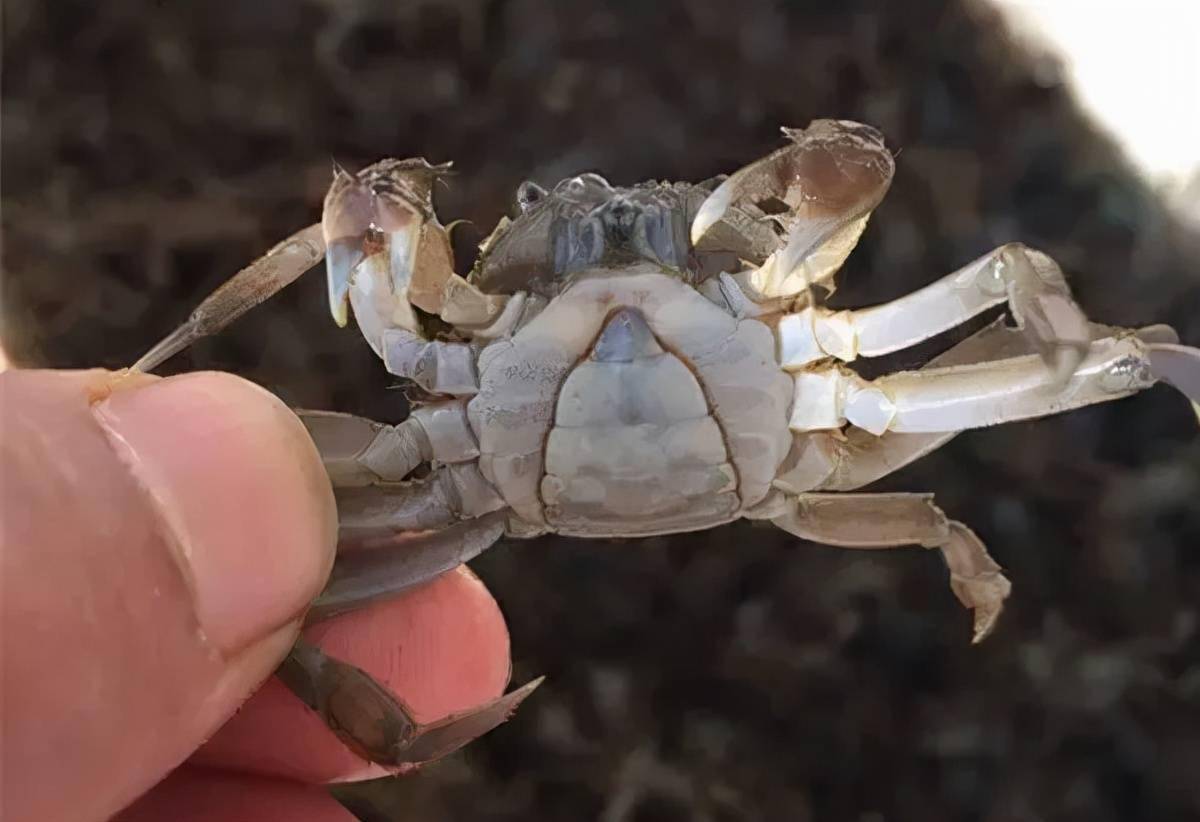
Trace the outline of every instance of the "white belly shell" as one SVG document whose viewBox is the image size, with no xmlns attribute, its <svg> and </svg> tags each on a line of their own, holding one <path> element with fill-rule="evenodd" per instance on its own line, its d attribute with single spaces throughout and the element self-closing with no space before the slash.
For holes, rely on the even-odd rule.
<svg viewBox="0 0 1200 822">
<path fill-rule="evenodd" d="M 675 277 L 648 268 L 647 273 L 580 279 L 511 338 L 488 345 L 479 358 L 480 391 L 468 405 L 469 418 L 480 443 L 480 470 L 531 529 L 585 536 L 632 536 L 702 529 L 737 518 L 742 511 L 763 499 L 791 443 L 787 426 L 793 382 L 777 365 L 772 331 L 756 320 L 734 318 Z"/>
</svg>

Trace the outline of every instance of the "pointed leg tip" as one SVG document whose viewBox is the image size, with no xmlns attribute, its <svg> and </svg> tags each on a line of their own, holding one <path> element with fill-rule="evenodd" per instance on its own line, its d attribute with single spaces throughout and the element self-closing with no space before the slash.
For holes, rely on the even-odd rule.
<svg viewBox="0 0 1200 822">
<path fill-rule="evenodd" d="M 198 331 L 194 322 L 189 320 L 164 337 L 130 366 L 129 370 L 135 372 L 150 373 L 176 354 L 187 348 L 203 336 L 202 332 Z"/>
<path fill-rule="evenodd" d="M 438 759 L 449 754 L 491 731 L 511 718 L 521 703 L 544 682 L 545 676 L 537 678 L 481 707 L 445 718 L 437 722 L 421 727 L 406 749 L 396 752 L 393 764 L 420 763 Z"/>
<path fill-rule="evenodd" d="M 1004 606 L 1005 601 L 1011 592 L 1011 583 L 999 570 L 985 572 L 969 578 L 955 575 L 951 579 L 951 587 L 961 604 L 973 612 L 973 631 L 972 644 L 978 644 L 988 637 L 993 631 Z"/>
<path fill-rule="evenodd" d="M 517 696 L 514 708 L 522 702 L 544 683 L 546 676 L 542 674 L 509 694 L 510 697 Z"/>
<path fill-rule="evenodd" d="M 973 634 L 971 644 L 978 645 L 991 635 L 1003 607 L 996 607 L 995 609 L 979 608 L 975 609 L 974 616 Z"/>
<path fill-rule="evenodd" d="M 521 704 L 539 688 L 546 679 L 545 675 L 541 675 L 514 690 L 497 700 L 497 704 L 501 704 L 505 707 L 502 723 L 512 717 Z"/>
<path fill-rule="evenodd" d="M 542 675 L 513 690 L 497 699 L 492 705 L 497 712 L 504 715 L 495 723 L 498 725 L 512 717 L 523 702 L 536 690 L 542 685 L 546 677 Z"/>
</svg>

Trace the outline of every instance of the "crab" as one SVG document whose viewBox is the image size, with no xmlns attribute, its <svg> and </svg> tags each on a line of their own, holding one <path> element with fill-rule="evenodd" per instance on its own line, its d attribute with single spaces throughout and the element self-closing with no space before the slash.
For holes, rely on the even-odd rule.
<svg viewBox="0 0 1200 822">
<path fill-rule="evenodd" d="M 516 190 L 517 212 L 486 237 L 470 275 L 455 274 L 448 231 L 433 209 L 432 189 L 450 168 L 420 159 L 383 160 L 354 174 L 336 165 L 320 223 L 296 233 L 226 283 L 134 367 L 146 371 L 279 290 L 325 258 L 332 318 L 345 326 L 351 308 L 359 329 L 389 373 L 418 385 L 425 397 L 401 423 L 387 424 L 336 412 L 299 410 L 335 487 L 340 523 L 339 554 L 328 586 L 311 605 L 309 621 L 324 619 L 420 585 L 478 555 L 504 537 L 531 538 L 550 533 L 592 538 L 629 538 L 709 529 L 741 518 L 766 521 L 806 540 L 858 549 L 925 546 L 941 553 L 954 595 L 973 613 L 975 642 L 990 633 L 1012 586 L 970 528 L 947 517 L 928 494 L 862 492 L 862 488 L 936 449 L 963 430 L 1044 416 L 1132 395 L 1162 380 L 1200 402 L 1200 350 L 1181 345 L 1169 326 L 1123 329 L 1089 322 L 1052 258 L 1017 243 L 1003 245 L 914 293 L 876 307 L 834 311 L 824 304 L 835 277 L 891 183 L 895 162 L 878 130 L 850 121 L 817 120 L 804 129 L 784 129 L 786 145 L 730 175 L 698 184 L 654 182 L 624 188 L 586 172 L 546 189 L 527 181 Z M 435 759 L 496 727 L 537 687 L 538 679 L 475 710 L 421 726 L 401 700 L 360 670 L 300 641 L 278 673 L 351 749 L 372 762 L 394 768 Z M 865 379 L 847 364 L 910 348 L 1001 305 L 1008 313 L 914 370 Z"/>
</svg>

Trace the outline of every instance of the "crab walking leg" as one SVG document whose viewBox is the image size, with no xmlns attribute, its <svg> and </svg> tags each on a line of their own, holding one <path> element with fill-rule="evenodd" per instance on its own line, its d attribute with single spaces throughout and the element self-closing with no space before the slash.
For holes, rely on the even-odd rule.
<svg viewBox="0 0 1200 822">
<path fill-rule="evenodd" d="M 438 531 L 392 535 L 389 539 L 375 541 L 372 545 L 339 552 L 327 586 L 313 603 L 307 616 L 307 622 L 313 623 L 401 594 L 471 560 L 495 544 L 504 534 L 507 511 L 496 511 L 471 520 L 463 521 Z"/>
<path fill-rule="evenodd" d="M 151 371 L 171 357 L 202 338 L 219 332 L 247 311 L 280 291 L 322 260 L 325 252 L 321 226 L 316 224 L 297 232 L 274 247 L 261 257 L 237 273 L 202 302 L 183 324 L 153 347 L 132 366 L 132 370 Z"/>
<path fill-rule="evenodd" d="M 340 528 L 339 535 L 341 541 L 353 541 L 392 537 L 398 532 L 420 531 L 444 527 L 461 519 L 477 517 L 504 508 L 506 503 L 484 477 L 475 463 L 464 463 L 457 465 L 442 466 L 423 479 L 400 483 L 386 483 L 335 489 Z"/>
<path fill-rule="evenodd" d="M 372 762 L 390 767 L 433 760 L 466 744 L 501 724 L 541 682 L 540 678 L 475 710 L 452 715 L 427 725 L 418 724 L 403 701 L 361 669 L 331 657 L 302 640 L 295 645 L 278 672 L 281 679 L 304 703 L 311 707 L 352 751 Z M 505 514 L 499 511 L 437 532 L 394 541 L 389 545 L 345 553 L 337 558 L 329 584 L 314 602 L 306 620 L 311 624 L 389 598 L 429 581 L 480 554 L 504 534 Z"/>
<path fill-rule="evenodd" d="M 454 714 L 433 723 L 419 725 L 404 702 L 361 669 L 331 657 L 302 640 L 295 645 L 277 672 L 281 680 L 332 729 L 348 748 L 369 761 L 388 767 L 427 762 L 451 752 L 500 725 L 543 680 L 537 679 L 512 692 L 471 711 Z M 307 623 L 324 620 L 396 595 L 435 578 L 482 553 L 497 542 L 504 533 L 506 513 L 496 512 L 440 531 L 393 540 L 391 544 L 340 554 L 326 588 L 315 600 L 307 616 Z"/>
<path fill-rule="evenodd" d="M 297 413 L 315 443 L 334 486 L 341 488 L 404 480 L 418 465 L 431 460 L 450 465 L 477 459 L 479 452 L 478 445 L 467 419 L 465 402 L 451 401 L 418 406 L 409 418 L 394 426 L 346 413 L 297 409 Z"/>
<path fill-rule="evenodd" d="M 1075 302 L 1059 266 L 1049 256 L 1017 244 L 1008 244 L 995 250 L 942 279 L 911 294 L 880 306 L 858 310 L 832 311 L 816 306 L 783 318 L 777 327 L 783 368 L 796 369 L 831 356 L 844 361 L 893 353 L 935 336 L 988 309 L 1007 302 L 1016 321 L 1061 382 L 1068 378 L 1084 357 L 1091 337 L 1086 316 Z"/>
<path fill-rule="evenodd" d="M 796 494 L 812 491 L 848 491 L 860 488 L 894 472 L 939 448 L 957 435 L 959 431 L 906 433 L 889 431 L 877 436 L 856 426 L 836 434 L 819 431 L 798 434 L 787 464 L 773 484 L 785 492 Z M 1030 342 L 1025 335 L 1006 326 L 1002 317 L 926 363 L 921 370 L 968 365 L 1030 353 Z M 1174 333 L 1165 327 L 1151 327 L 1137 332 L 1143 340 L 1174 339 Z M 1108 337 L 1120 330 L 1097 324 L 1090 324 L 1093 340 Z"/>
<path fill-rule="evenodd" d="M 516 690 L 473 710 L 448 716 L 436 722 L 424 725 L 417 723 L 407 705 L 361 669 L 327 655 L 317 647 L 301 641 L 296 644 L 277 672 L 281 680 L 307 705 L 316 712 L 347 747 L 366 760 L 388 767 L 427 762 L 448 754 L 502 724 L 544 679 L 537 678 Z"/>
<path fill-rule="evenodd" d="M 957 431 L 918 433 L 887 432 L 878 437 L 856 426 L 835 434 L 818 431 L 797 434 L 788 462 L 774 481 L 774 486 L 788 493 L 798 494 L 810 491 L 847 491 L 862 487 L 896 471 L 942 446 L 957 435 Z M 1002 318 L 995 321 L 926 363 L 922 369 L 965 365 L 1025 352 L 1027 348 L 1026 337 L 1007 328 Z M 1112 333 L 1107 326 L 1093 326 L 1093 336 L 1099 338 Z"/>
<path fill-rule="evenodd" d="M 804 539 L 839 547 L 869 549 L 893 548 L 914 545 L 940 549 L 949 571 L 951 588 L 960 602 L 974 613 L 973 642 L 979 642 L 991 632 L 1012 586 L 978 537 L 962 523 L 948 519 L 928 494 L 803 494 L 795 498 L 795 503 L 786 514 L 771 521 L 780 528 Z"/>
<path fill-rule="evenodd" d="M 397 425 L 391 425 L 344 413 L 298 409 L 296 413 L 306 427 L 316 446 L 332 483 L 336 487 L 350 487 L 390 481 L 395 482 L 403 480 L 420 464 L 433 458 L 429 440 L 419 422 L 411 417 Z"/>
<path fill-rule="evenodd" d="M 878 436 L 888 431 L 919 433 L 958 431 L 1050 415 L 1131 395 L 1150 386 L 1160 378 L 1159 368 L 1171 368 L 1191 374 L 1200 358 L 1178 355 L 1178 350 L 1195 351 L 1187 347 L 1145 342 L 1132 333 L 1093 341 L 1088 347 L 1085 357 L 1066 382 L 1060 383 L 1047 371 L 1038 355 L 1017 356 L 990 362 L 897 373 L 870 382 L 839 368 L 796 374 L 796 402 L 789 426 L 797 432 L 841 427 L 847 421 Z M 1184 374 L 1172 378 L 1185 391 L 1192 387 Z M 1160 355 L 1167 350 L 1172 354 L 1169 363 Z"/>
</svg>

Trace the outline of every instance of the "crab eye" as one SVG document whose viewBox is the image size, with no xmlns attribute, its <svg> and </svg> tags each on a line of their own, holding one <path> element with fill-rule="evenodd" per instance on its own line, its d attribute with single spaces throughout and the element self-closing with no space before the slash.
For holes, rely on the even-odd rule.
<svg viewBox="0 0 1200 822">
<path fill-rule="evenodd" d="M 516 195 L 517 203 L 523 213 L 537 203 L 542 201 L 547 194 L 546 189 L 531 181 L 525 181 L 518 187 Z"/>
<path fill-rule="evenodd" d="M 589 201 L 597 203 L 602 202 L 607 199 L 613 190 L 608 181 L 599 174 L 591 173 L 585 173 L 564 180 L 555 187 L 554 193 L 569 202 L 576 202 Z"/>
</svg>

